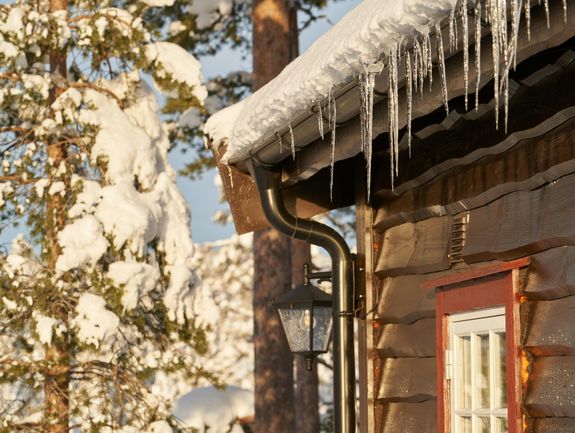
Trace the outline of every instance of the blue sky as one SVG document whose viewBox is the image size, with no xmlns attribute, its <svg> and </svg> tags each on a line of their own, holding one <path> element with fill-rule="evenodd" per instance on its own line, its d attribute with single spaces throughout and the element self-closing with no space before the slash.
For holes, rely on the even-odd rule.
<svg viewBox="0 0 575 433">
<path fill-rule="evenodd" d="M 219 209 L 224 209 L 228 206 L 219 202 L 219 193 L 214 183 L 216 172 L 213 170 L 206 173 L 201 179 L 192 181 L 190 179 L 179 177 L 178 184 L 190 206 L 192 217 L 192 235 L 195 242 L 206 242 L 226 238 L 236 232 L 232 224 L 223 226 L 212 221 L 212 215 Z M 320 36 L 327 31 L 346 13 L 362 0 L 339 0 L 326 10 L 327 19 L 323 19 L 315 23 L 303 32 L 300 38 L 300 51 L 304 51 Z M 242 70 L 251 70 L 251 58 L 242 59 L 242 53 L 228 48 L 221 51 L 215 56 L 208 58 L 202 59 L 203 70 L 205 77 L 212 77 L 218 75 L 224 75 L 231 71 Z M 8 246 L 17 233 L 22 232 L 23 228 L 16 229 L 10 228 L 0 233 L 0 245 Z M 172 163 L 177 169 L 184 166 L 189 156 L 176 150 L 170 157 Z M 0 0 L 0 4 L 10 3 L 5 0 Z"/>
</svg>

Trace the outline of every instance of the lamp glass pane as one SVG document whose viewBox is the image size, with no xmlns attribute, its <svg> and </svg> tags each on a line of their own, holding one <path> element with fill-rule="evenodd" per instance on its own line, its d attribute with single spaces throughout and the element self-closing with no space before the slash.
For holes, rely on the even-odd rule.
<svg viewBox="0 0 575 433">
<path fill-rule="evenodd" d="M 332 311 L 331 307 L 314 307 L 313 338 L 313 350 L 323 352 L 327 351 L 328 346 L 331 333 L 332 323 Z"/>
<path fill-rule="evenodd" d="M 278 309 L 279 313 L 286 335 L 291 352 L 302 352 L 310 350 L 310 343 L 309 339 L 310 335 L 311 317 L 311 312 L 310 308 L 304 308 L 299 307 L 295 308 L 282 308 Z"/>
</svg>

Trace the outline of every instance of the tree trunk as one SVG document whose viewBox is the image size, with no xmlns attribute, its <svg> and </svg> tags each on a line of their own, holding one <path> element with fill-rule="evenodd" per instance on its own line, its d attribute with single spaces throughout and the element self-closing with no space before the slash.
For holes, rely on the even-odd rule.
<svg viewBox="0 0 575 433">
<path fill-rule="evenodd" d="M 69 429 L 69 352 L 65 334 L 61 337 L 54 336 L 51 346 L 46 349 L 45 357 L 48 367 L 45 373 L 44 404 L 44 416 L 47 433 L 67 433 Z M 48 267 L 53 270 L 61 251 L 57 238 L 59 232 L 65 224 L 66 208 L 65 199 L 58 194 L 49 195 L 46 210 L 46 225 L 45 242 L 46 256 Z M 50 54 L 50 69 L 52 77 L 57 82 L 66 78 L 67 65 L 66 67 L 67 53 L 64 51 L 57 51 Z M 66 157 L 66 148 L 58 140 L 47 144 L 47 156 L 51 167 L 47 167 L 47 172 L 51 168 L 55 171 Z M 65 301 L 60 303 L 58 289 L 54 288 L 52 293 L 54 316 L 65 323 L 69 320 Z M 68 6 L 67 0 L 50 0 L 50 12 L 67 10 Z M 57 85 L 51 90 L 50 105 L 58 96 L 62 90 Z"/>
<path fill-rule="evenodd" d="M 254 308 L 255 392 L 255 433 L 293 433 L 295 429 L 294 402 L 293 362 L 277 313 L 270 303 L 291 288 L 291 244 L 289 239 L 271 228 L 254 233 Z M 290 20 L 290 0 L 253 0 L 253 90 L 255 91 L 276 76 L 292 60 L 293 48 Z"/>
<path fill-rule="evenodd" d="M 312 371 L 307 371 L 305 359 L 301 356 L 295 356 L 296 372 L 295 404 L 296 422 L 296 433 L 318 433 L 320 428 L 318 382 L 317 362 L 313 363 Z M 298 240 L 292 239 L 292 285 L 300 285 L 304 283 L 303 272 L 303 265 L 306 263 L 311 264 L 311 256 L 310 245 L 302 241 Z"/>
<path fill-rule="evenodd" d="M 260 230 L 254 234 L 254 334 L 255 368 L 254 372 L 255 384 L 255 433 L 294 433 L 294 401 L 293 358 L 289 350 L 278 315 L 271 303 L 281 295 L 290 289 L 291 258 L 290 253 L 290 240 L 273 229 Z"/>
</svg>

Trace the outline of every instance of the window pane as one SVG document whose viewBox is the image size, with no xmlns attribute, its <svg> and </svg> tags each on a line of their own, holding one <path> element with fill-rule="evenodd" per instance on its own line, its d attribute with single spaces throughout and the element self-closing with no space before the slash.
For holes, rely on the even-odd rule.
<svg viewBox="0 0 575 433">
<path fill-rule="evenodd" d="M 292 352 L 302 352 L 310 350 L 310 331 L 311 313 L 309 308 L 295 308 L 291 309 L 279 309 L 280 318 L 286 331 L 289 347 Z"/>
<path fill-rule="evenodd" d="M 478 417 L 478 432 L 481 433 L 489 433 L 491 432 L 490 425 L 490 418 L 488 417 Z"/>
<path fill-rule="evenodd" d="M 313 322 L 313 350 L 320 351 L 327 351 L 329 340 L 331 335 L 332 319 L 332 307 L 315 307 L 313 314 L 314 315 Z"/>
<path fill-rule="evenodd" d="M 508 433 L 508 422 L 507 418 L 496 418 L 497 432 L 498 433 Z"/>
<path fill-rule="evenodd" d="M 479 335 L 477 343 L 478 351 L 477 358 L 477 371 L 476 375 L 477 391 L 477 408 L 490 408 L 490 397 L 489 393 L 490 377 L 490 368 L 489 361 L 490 357 L 489 346 L 489 334 L 484 335 Z"/>
<path fill-rule="evenodd" d="M 459 409 L 471 409 L 471 341 L 470 336 L 462 336 L 458 338 L 458 353 L 456 358 L 458 375 L 458 380 L 459 388 L 457 394 L 457 405 Z"/>
<path fill-rule="evenodd" d="M 458 417 L 458 421 L 457 432 L 460 433 L 472 433 L 472 422 L 471 417 Z"/>
<path fill-rule="evenodd" d="M 496 348 L 498 352 L 495 357 L 496 360 L 497 358 L 498 366 L 496 370 L 495 399 L 494 403 L 497 408 L 507 408 L 507 402 L 506 359 L 506 348 L 505 333 L 501 332 L 496 334 L 497 341 Z"/>
</svg>

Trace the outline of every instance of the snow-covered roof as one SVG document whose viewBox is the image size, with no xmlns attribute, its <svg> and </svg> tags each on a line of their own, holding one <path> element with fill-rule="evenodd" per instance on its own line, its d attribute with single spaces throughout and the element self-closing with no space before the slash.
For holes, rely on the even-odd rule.
<svg viewBox="0 0 575 433">
<path fill-rule="evenodd" d="M 205 132 L 216 146 L 226 137 L 229 145 L 224 160 L 233 162 L 245 158 L 250 151 L 262 145 L 279 130 L 290 126 L 292 120 L 324 100 L 341 86 L 349 82 L 407 40 L 411 42 L 414 36 L 428 34 L 433 27 L 451 14 L 458 0 L 364 0 L 328 32 L 316 41 L 307 51 L 292 62 L 273 80 L 243 101 L 241 107 L 232 106 L 212 116 L 206 124 Z"/>
</svg>

